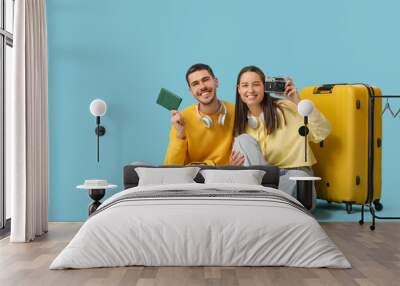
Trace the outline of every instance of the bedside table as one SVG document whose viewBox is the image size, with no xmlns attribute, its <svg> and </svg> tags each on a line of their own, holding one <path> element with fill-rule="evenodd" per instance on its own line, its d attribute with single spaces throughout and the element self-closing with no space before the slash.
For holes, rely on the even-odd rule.
<svg viewBox="0 0 400 286">
<path fill-rule="evenodd" d="M 297 200 L 303 204 L 303 206 L 309 210 L 312 208 L 313 198 L 312 189 L 312 185 L 313 181 L 321 180 L 321 178 L 319 177 L 290 177 L 289 180 L 292 180 L 296 181 L 297 193 L 296 191 Z"/>
<path fill-rule="evenodd" d="M 75 188 L 80 189 L 84 189 L 88 190 L 89 196 L 93 201 L 89 206 L 88 209 L 89 216 L 94 212 L 97 210 L 97 209 L 101 204 L 100 200 L 103 198 L 107 189 L 113 189 L 117 187 L 117 185 L 114 185 L 110 184 L 105 180 L 85 180 L 85 182 L 83 185 L 79 185 Z"/>
</svg>

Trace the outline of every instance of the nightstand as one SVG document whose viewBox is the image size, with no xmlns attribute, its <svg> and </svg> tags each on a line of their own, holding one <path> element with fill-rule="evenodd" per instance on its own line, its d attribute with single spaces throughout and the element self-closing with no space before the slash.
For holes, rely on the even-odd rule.
<svg viewBox="0 0 400 286">
<path fill-rule="evenodd" d="M 89 206 L 88 209 L 89 216 L 94 212 L 97 210 L 97 209 L 101 204 L 100 200 L 103 198 L 107 189 L 113 189 L 117 187 L 117 185 L 114 185 L 110 184 L 105 180 L 85 180 L 85 183 L 82 185 L 78 185 L 77 188 L 80 189 L 84 189 L 88 190 L 89 196 L 93 201 Z"/>
<path fill-rule="evenodd" d="M 290 177 L 289 180 L 293 180 L 296 181 L 297 190 L 296 194 L 297 198 L 297 200 L 303 204 L 303 206 L 309 210 L 312 208 L 313 201 L 313 197 L 312 188 L 313 181 L 321 180 L 321 178 L 319 177 Z"/>
</svg>

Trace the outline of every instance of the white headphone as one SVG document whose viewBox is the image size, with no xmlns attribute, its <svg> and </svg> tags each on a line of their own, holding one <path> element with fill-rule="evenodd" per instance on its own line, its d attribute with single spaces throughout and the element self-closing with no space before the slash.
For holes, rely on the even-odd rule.
<svg viewBox="0 0 400 286">
<path fill-rule="evenodd" d="M 196 106 L 196 110 L 198 115 L 200 119 L 204 124 L 206 128 L 211 128 L 213 122 L 210 116 L 201 114 L 200 111 L 200 107 L 199 102 Z M 225 120 L 227 112 L 227 110 L 225 104 L 221 101 L 219 101 L 220 105 L 218 112 L 224 111 L 218 116 L 218 124 L 222 126 L 224 125 Z"/>
<path fill-rule="evenodd" d="M 264 116 L 262 112 L 261 115 L 260 113 L 259 118 L 258 118 L 249 113 L 247 115 L 247 122 L 249 127 L 253 129 L 257 129 L 259 125 L 259 120 L 264 120 Z"/>
</svg>

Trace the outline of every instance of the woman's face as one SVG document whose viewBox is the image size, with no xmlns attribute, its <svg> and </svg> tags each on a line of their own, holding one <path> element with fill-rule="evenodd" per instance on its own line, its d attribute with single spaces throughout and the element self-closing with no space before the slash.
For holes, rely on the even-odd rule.
<svg viewBox="0 0 400 286">
<path fill-rule="evenodd" d="M 242 74 L 240 80 L 238 87 L 238 91 L 242 101 L 249 106 L 250 105 L 260 105 L 264 97 L 264 82 L 262 82 L 261 78 L 257 73 L 249 71 Z"/>
</svg>

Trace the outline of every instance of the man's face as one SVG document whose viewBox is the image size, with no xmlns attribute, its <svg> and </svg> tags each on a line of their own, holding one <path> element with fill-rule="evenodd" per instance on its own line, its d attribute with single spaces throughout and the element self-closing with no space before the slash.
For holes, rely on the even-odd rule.
<svg viewBox="0 0 400 286">
<path fill-rule="evenodd" d="M 216 95 L 216 90 L 218 86 L 218 80 L 211 75 L 207 70 L 200 70 L 192 73 L 188 75 L 189 88 L 194 98 L 204 105 L 208 105 L 212 103 L 217 100 Z"/>
</svg>

